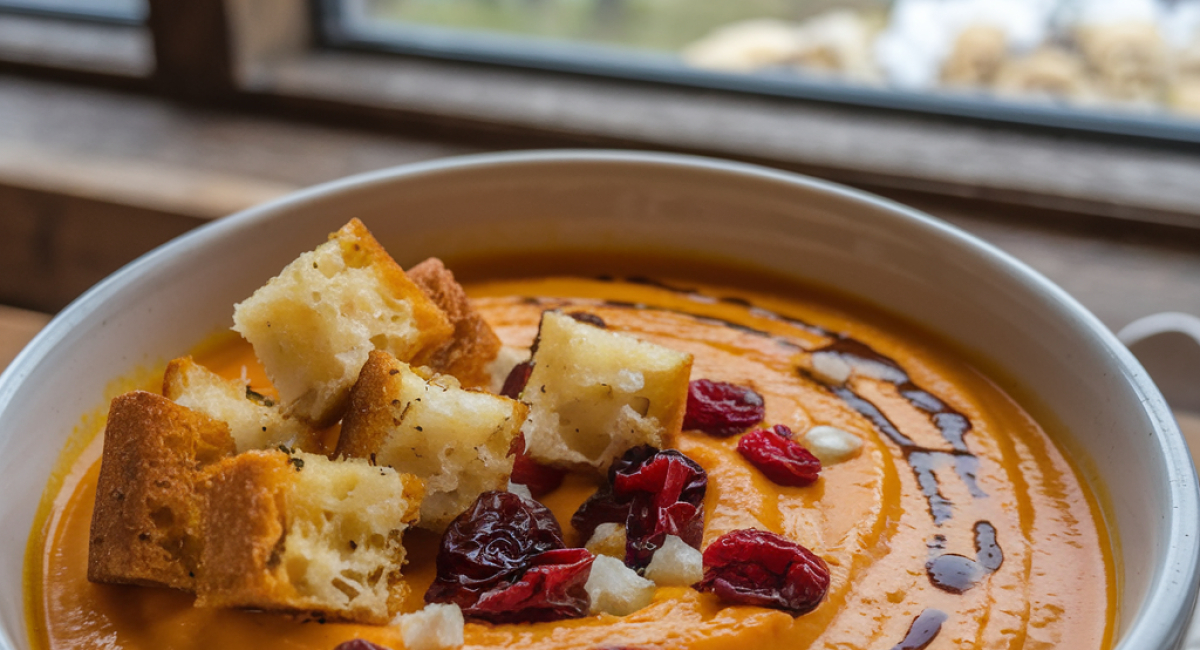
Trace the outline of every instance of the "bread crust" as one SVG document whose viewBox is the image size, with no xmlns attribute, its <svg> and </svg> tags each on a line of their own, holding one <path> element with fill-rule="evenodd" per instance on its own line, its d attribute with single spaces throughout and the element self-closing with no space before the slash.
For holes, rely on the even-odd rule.
<svg viewBox="0 0 1200 650">
<path fill-rule="evenodd" d="M 491 378 L 488 367 L 498 354 L 502 344 L 499 338 L 471 303 L 464 289 L 456 280 L 452 272 L 437 258 L 429 258 L 407 270 L 408 277 L 445 312 L 454 328 L 454 336 L 432 353 L 426 364 L 438 372 L 453 375 L 465 386 L 479 388 L 490 386 Z"/>
<path fill-rule="evenodd" d="M 90 581 L 192 589 L 199 556 L 202 497 L 200 490 L 205 469 L 237 451 L 227 425 L 150 392 L 137 391 L 114 398 L 109 411 L 90 533 L 88 576 Z"/>
</svg>

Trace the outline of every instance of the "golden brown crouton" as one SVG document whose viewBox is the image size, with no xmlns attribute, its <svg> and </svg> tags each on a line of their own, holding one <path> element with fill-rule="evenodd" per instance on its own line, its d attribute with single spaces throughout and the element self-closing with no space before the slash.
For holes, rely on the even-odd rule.
<svg viewBox="0 0 1200 650">
<path fill-rule="evenodd" d="M 222 462 L 212 472 L 208 486 L 203 533 L 203 553 L 196 585 L 198 607 L 239 607 L 305 613 L 315 616 L 379 624 L 388 622 L 402 604 L 408 588 L 400 573 L 406 555 L 401 536 L 408 525 L 416 519 L 423 490 L 420 479 L 360 460 L 331 461 L 320 455 L 253 450 Z"/>
<path fill-rule="evenodd" d="M 201 507 L 200 480 L 203 469 L 235 453 L 235 444 L 225 424 L 152 393 L 137 391 L 113 399 L 108 417 L 90 536 L 88 576 L 92 581 L 192 589 L 199 556 Z"/>
<path fill-rule="evenodd" d="M 453 338 L 435 351 L 426 364 L 438 372 L 455 376 L 465 386 L 477 388 L 490 386 L 491 378 L 488 367 L 496 357 L 501 347 L 501 341 L 484 319 L 472 306 L 462 286 L 456 281 L 452 272 L 437 258 L 430 258 L 408 269 L 407 274 L 447 315 L 455 330 Z"/>
<path fill-rule="evenodd" d="M 460 389 L 455 378 L 441 374 L 428 379 L 385 352 L 372 352 L 351 393 L 351 406 L 344 419 L 336 454 L 361 458 L 373 458 L 375 462 L 424 479 L 427 492 L 421 507 L 420 527 L 440 531 L 485 491 L 506 489 L 514 461 L 508 453 L 528 410 L 522 403 L 487 393 Z"/>
<path fill-rule="evenodd" d="M 329 241 L 298 257 L 245 301 L 235 306 L 234 329 L 250 342 L 280 395 L 286 414 L 307 418 L 319 427 L 334 423 L 344 411 L 349 390 L 371 350 L 383 349 L 404 360 L 424 364 L 455 332 L 444 312 L 417 287 L 356 218 L 331 236 Z"/>
<path fill-rule="evenodd" d="M 540 463 L 604 476 L 613 461 L 629 448 L 644 444 L 661 448 L 671 446 L 682 425 L 693 357 L 689 354 L 597 327 L 559 312 L 547 311 L 542 316 L 530 377 L 521 398 L 531 408 L 523 429 L 527 453 Z"/>
<path fill-rule="evenodd" d="M 283 445 L 308 451 L 319 450 L 318 433 L 303 420 L 285 417 L 270 400 L 249 392 L 247 387 L 240 382 L 226 379 L 195 363 L 191 356 L 170 361 L 164 376 L 163 394 L 179 404 L 203 413 L 228 425 L 239 451 L 274 448 Z"/>
</svg>

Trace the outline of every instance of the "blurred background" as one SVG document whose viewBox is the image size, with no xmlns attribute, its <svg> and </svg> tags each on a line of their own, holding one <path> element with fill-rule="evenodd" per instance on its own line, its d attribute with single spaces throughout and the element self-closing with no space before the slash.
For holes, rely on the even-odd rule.
<svg viewBox="0 0 1200 650">
<path fill-rule="evenodd" d="M 187 0 L 0 0 L 0 362 L 5 362 L 49 317 L 110 272 L 164 241 L 213 220 L 300 188 L 355 173 L 445 156 L 513 149 L 580 147 L 636 148 L 718 156 L 801 172 L 883 194 L 952 222 L 1015 255 L 1063 286 L 1116 332 L 1142 316 L 1167 311 L 1200 314 L 1200 0 Z M 1176 341 L 1164 355 L 1184 403 L 1200 405 L 1200 352 Z"/>
</svg>

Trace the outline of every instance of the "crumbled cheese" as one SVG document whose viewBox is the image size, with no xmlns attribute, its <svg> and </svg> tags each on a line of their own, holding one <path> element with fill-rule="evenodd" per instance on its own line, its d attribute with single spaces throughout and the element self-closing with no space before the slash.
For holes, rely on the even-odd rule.
<svg viewBox="0 0 1200 650">
<path fill-rule="evenodd" d="M 861 439 L 853 434 L 836 427 L 823 425 L 810 428 L 803 436 L 803 444 L 812 453 L 826 466 L 846 461 L 858 455 L 862 449 L 863 443 Z"/>
<path fill-rule="evenodd" d="M 508 484 L 507 491 L 514 494 L 521 496 L 527 499 L 533 500 L 532 494 L 529 488 L 522 484 L 517 484 L 510 481 Z"/>
<path fill-rule="evenodd" d="M 607 613 L 619 616 L 624 616 L 635 612 L 649 605 L 653 598 L 656 586 L 653 582 L 640 576 L 633 570 L 627 567 L 621 560 L 599 554 L 593 564 L 585 588 L 591 600 L 591 613 Z"/>
<path fill-rule="evenodd" d="M 585 545 L 586 549 L 596 555 L 608 556 L 623 560 L 625 556 L 627 539 L 625 527 L 617 523 L 604 523 L 597 526 L 592 536 Z"/>
<path fill-rule="evenodd" d="M 703 559 L 700 551 L 690 546 L 677 536 L 667 535 L 663 544 L 654 554 L 645 571 L 645 576 L 659 586 L 689 586 L 701 581 L 703 577 Z"/>
<path fill-rule="evenodd" d="M 849 378 L 852 371 L 852 366 L 838 354 L 830 352 L 819 352 L 812 355 L 811 359 L 813 374 L 821 381 L 835 385 L 843 385 Z"/>
<path fill-rule="evenodd" d="M 456 604 L 428 604 L 423 610 L 399 616 L 392 623 L 400 627 L 405 648 L 409 650 L 441 650 L 460 647 L 464 642 L 464 618 L 460 607 Z"/>
</svg>

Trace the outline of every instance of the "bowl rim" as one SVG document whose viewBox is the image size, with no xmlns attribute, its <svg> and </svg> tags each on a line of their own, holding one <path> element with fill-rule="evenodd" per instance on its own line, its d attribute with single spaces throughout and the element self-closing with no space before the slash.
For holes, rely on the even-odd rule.
<svg viewBox="0 0 1200 650">
<path fill-rule="evenodd" d="M 1164 398 L 1135 357 L 1101 321 L 1067 292 L 1023 262 L 982 239 L 916 209 L 870 193 L 825 180 L 748 163 L 694 155 L 631 150 L 587 149 L 561 149 L 472 154 L 406 164 L 357 174 L 308 187 L 212 221 L 167 242 L 120 268 L 70 303 L 33 338 L 0 375 L 0 418 L 7 412 L 20 385 L 50 350 L 129 282 L 187 250 L 226 237 L 289 208 L 322 198 L 400 179 L 441 173 L 528 164 L 629 164 L 709 171 L 786 184 L 869 206 L 907 220 L 938 237 L 963 247 L 992 265 L 1003 269 L 1013 282 L 1056 303 L 1067 318 L 1093 335 L 1121 368 L 1154 427 L 1158 449 L 1165 457 L 1167 493 L 1174 507 L 1166 514 L 1168 533 L 1160 571 L 1148 582 L 1147 595 L 1130 627 L 1115 632 L 1121 639 L 1113 648 L 1174 648 L 1184 636 L 1200 587 L 1200 537 L 1187 523 L 1200 521 L 1200 489 L 1187 445 Z M 1181 588 L 1185 598 L 1177 598 Z"/>
</svg>

